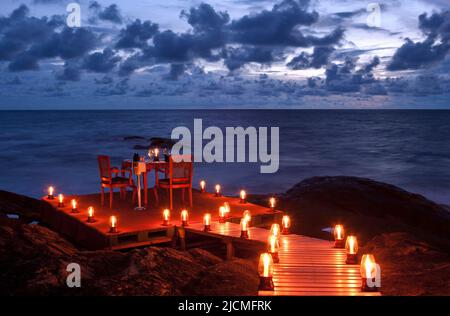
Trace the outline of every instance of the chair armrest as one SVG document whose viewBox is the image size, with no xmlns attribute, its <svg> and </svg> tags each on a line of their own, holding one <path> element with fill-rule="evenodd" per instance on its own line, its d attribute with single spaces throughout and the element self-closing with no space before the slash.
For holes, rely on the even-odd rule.
<svg viewBox="0 0 450 316">
<path fill-rule="evenodd" d="M 111 167 L 111 169 L 110 167 L 111 173 L 115 173 L 117 177 L 119 173 L 119 168 L 115 167 Z"/>
</svg>

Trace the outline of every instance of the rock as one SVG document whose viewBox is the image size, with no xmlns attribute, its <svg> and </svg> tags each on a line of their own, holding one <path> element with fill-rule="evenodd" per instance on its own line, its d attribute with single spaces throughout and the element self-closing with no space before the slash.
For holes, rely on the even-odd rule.
<svg viewBox="0 0 450 316">
<path fill-rule="evenodd" d="M 257 279 L 256 268 L 246 260 L 224 261 L 203 250 L 195 249 L 184 252 L 169 248 L 161 248 L 151 247 L 133 250 L 127 253 L 108 251 L 80 251 L 56 233 L 42 226 L 25 224 L 21 221 L 0 218 L 0 285 L 0 295 L 185 295 L 194 291 L 190 285 L 197 284 L 197 293 L 228 293 L 232 295 L 248 294 L 257 295 Z M 69 273 L 66 270 L 68 263 L 78 263 L 81 268 L 81 288 L 68 288 L 65 283 Z M 253 281 L 242 288 L 242 282 Z"/>
<path fill-rule="evenodd" d="M 407 233 L 391 233 L 377 236 L 371 240 L 361 249 L 360 253 L 370 253 L 374 254 L 376 262 L 380 264 L 381 272 L 381 287 L 384 295 L 450 295 L 450 289 L 449 285 L 450 275 L 450 257 L 449 253 L 443 252 L 427 243 Z"/>
<path fill-rule="evenodd" d="M 355 233 L 363 240 L 367 240 L 379 234 L 391 232 L 405 231 L 421 236 L 431 242 L 442 245 L 450 245 L 450 227 L 449 214 L 446 209 L 420 195 L 408 192 L 392 185 L 362 178 L 338 176 L 340 177 L 314 177 L 302 181 L 286 192 L 282 197 L 282 204 L 284 209 L 291 211 L 300 232 L 324 238 L 330 238 L 330 235 L 320 231 L 325 227 L 329 227 L 339 222 L 344 224 L 348 231 Z"/>
<path fill-rule="evenodd" d="M 172 148 L 172 147 L 176 142 L 176 141 L 169 138 L 154 137 L 150 139 L 150 147 L 168 148 Z"/>
<path fill-rule="evenodd" d="M 34 220 L 39 221 L 40 217 L 40 213 L 43 207 L 49 207 L 48 204 L 36 199 L 21 195 L 1 190 L 0 191 L 0 214 L 15 214 L 19 215 L 20 219 L 26 221 L 30 221 Z"/>
</svg>

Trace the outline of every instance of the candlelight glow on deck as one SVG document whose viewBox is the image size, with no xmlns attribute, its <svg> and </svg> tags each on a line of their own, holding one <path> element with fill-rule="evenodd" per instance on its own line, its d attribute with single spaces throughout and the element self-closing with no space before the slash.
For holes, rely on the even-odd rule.
<svg viewBox="0 0 450 316">
<path fill-rule="evenodd" d="M 168 209 L 164 209 L 163 212 L 163 226 L 165 226 L 169 225 L 170 219 L 170 210 Z"/>
</svg>

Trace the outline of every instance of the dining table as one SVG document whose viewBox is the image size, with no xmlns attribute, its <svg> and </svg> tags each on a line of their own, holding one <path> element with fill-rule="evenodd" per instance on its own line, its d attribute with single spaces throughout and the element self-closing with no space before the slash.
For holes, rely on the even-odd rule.
<svg viewBox="0 0 450 316">
<path fill-rule="evenodd" d="M 169 170 L 169 163 L 164 160 L 145 160 L 146 166 L 145 171 L 142 175 L 143 180 L 144 196 L 144 204 L 147 208 L 148 204 L 148 175 L 154 171 L 155 175 L 155 191 L 158 186 L 159 180 L 159 173 L 163 173 L 167 177 Z M 133 159 L 124 159 L 122 162 L 122 166 L 123 174 L 126 170 L 130 170 L 134 175 L 133 168 Z"/>
</svg>

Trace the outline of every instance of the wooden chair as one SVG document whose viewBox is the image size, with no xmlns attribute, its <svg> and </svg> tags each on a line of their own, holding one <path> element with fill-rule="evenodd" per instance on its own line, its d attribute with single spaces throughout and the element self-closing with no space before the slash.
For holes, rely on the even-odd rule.
<svg viewBox="0 0 450 316">
<path fill-rule="evenodd" d="M 110 208 L 112 208 L 113 200 L 113 188 L 120 188 L 120 195 L 123 200 L 126 194 L 126 189 L 129 187 L 133 189 L 133 196 L 132 198 L 134 202 L 137 191 L 136 187 L 132 179 L 131 171 L 129 177 L 125 177 L 125 173 L 129 170 L 120 170 L 116 167 L 111 167 L 110 162 L 110 156 L 99 155 L 98 158 L 98 162 L 100 174 L 101 184 L 101 205 L 104 206 L 104 188 L 109 188 L 109 196 Z M 122 176 L 118 176 L 119 172 L 121 172 Z"/>
<path fill-rule="evenodd" d="M 170 156 L 168 170 L 166 174 L 169 178 L 158 179 L 155 184 L 155 196 L 158 203 L 159 201 L 157 192 L 157 188 L 161 188 L 169 190 L 169 196 L 170 210 L 173 210 L 173 189 L 182 189 L 182 201 L 185 202 L 185 190 L 187 189 L 189 192 L 189 206 L 192 207 L 193 205 L 192 191 L 193 169 L 193 162 L 192 155 L 180 155 L 182 156 L 176 156 L 175 162 L 173 156 Z"/>
</svg>

